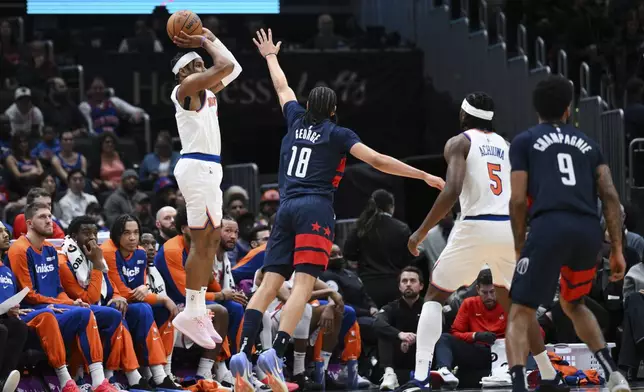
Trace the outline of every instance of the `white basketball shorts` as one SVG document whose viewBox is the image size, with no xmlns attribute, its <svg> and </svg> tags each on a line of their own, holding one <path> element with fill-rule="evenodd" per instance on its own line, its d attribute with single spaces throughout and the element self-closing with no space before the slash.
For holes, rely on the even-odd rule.
<svg viewBox="0 0 644 392">
<path fill-rule="evenodd" d="M 514 241 L 510 221 L 467 220 L 463 220 L 455 223 L 445 248 L 440 255 L 434 267 L 432 274 L 432 285 L 442 291 L 449 292 L 455 291 L 462 286 L 469 286 L 475 281 L 480 271 L 487 265 L 491 270 L 494 285 L 510 289 L 516 263 L 514 248 Z"/>
<path fill-rule="evenodd" d="M 220 226 L 223 215 L 223 195 L 220 188 L 223 177 L 223 171 L 222 167 L 219 163 L 196 159 L 182 157 L 177 164 L 175 168 L 174 173 L 179 189 L 186 202 L 187 218 L 190 229 L 204 229 L 209 222 L 216 228 Z"/>
</svg>

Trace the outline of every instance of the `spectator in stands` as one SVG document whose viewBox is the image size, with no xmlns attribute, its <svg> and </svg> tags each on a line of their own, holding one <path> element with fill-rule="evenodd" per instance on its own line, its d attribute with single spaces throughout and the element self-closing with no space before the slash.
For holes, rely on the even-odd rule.
<svg viewBox="0 0 644 392">
<path fill-rule="evenodd" d="M 640 362 L 644 357 L 644 263 L 640 262 L 629 270 L 624 279 L 623 291 L 624 307 L 624 314 L 622 339 L 619 358 L 619 366 L 631 376 L 636 377 Z"/>
<path fill-rule="evenodd" d="M 180 157 L 179 152 L 172 150 L 172 141 L 170 135 L 166 133 L 160 133 L 155 143 L 154 152 L 149 153 L 146 155 L 141 163 L 139 171 L 140 179 L 142 182 L 147 181 L 154 181 L 161 177 L 167 177 L 173 175 L 174 169 Z"/>
<path fill-rule="evenodd" d="M 39 187 L 34 187 L 29 190 L 26 199 L 26 206 L 35 203 L 47 205 L 50 210 L 52 206 L 52 198 L 50 193 L 44 189 Z M 24 213 L 17 215 L 13 223 L 13 231 L 14 239 L 18 239 L 21 235 L 26 234 L 28 229 Z M 65 234 L 54 216 L 53 221 L 53 238 L 60 239 L 64 238 Z"/>
<path fill-rule="evenodd" d="M 12 132 L 10 118 L 6 115 L 4 113 L 0 113 L 0 160 L 3 162 L 7 155 L 10 153 L 11 147 Z"/>
<path fill-rule="evenodd" d="M 238 262 L 232 267 L 232 273 L 234 280 L 237 284 L 244 280 L 253 279 L 257 270 L 259 270 L 263 265 L 266 247 L 270 233 L 270 229 L 268 226 L 258 225 L 251 230 L 250 237 L 250 246 L 251 250 Z"/>
<path fill-rule="evenodd" d="M 427 259 L 430 273 L 429 279 L 431 279 L 431 272 L 435 264 L 446 245 L 449 236 L 454 225 L 454 215 L 451 213 L 446 216 L 434 227 L 429 231 L 427 236 L 421 243 L 419 247 Z"/>
<path fill-rule="evenodd" d="M 114 134 L 110 133 L 103 133 L 98 138 L 98 143 L 100 150 L 98 156 L 92 156 L 89 166 L 89 176 L 92 180 L 92 185 L 95 191 L 108 192 L 112 191 L 118 188 L 121 182 L 122 177 L 129 164 L 121 155 L 117 149 L 118 140 Z"/>
<path fill-rule="evenodd" d="M 152 232 L 155 228 L 155 220 L 152 213 L 152 208 L 151 199 L 149 195 L 143 192 L 140 192 L 133 197 L 134 206 L 135 206 L 133 214 L 139 219 L 141 226 L 141 231 Z"/>
<path fill-rule="evenodd" d="M 44 124 L 43 115 L 40 109 L 33 104 L 31 90 L 26 87 L 20 87 L 15 90 L 14 97 L 15 101 L 12 105 L 8 107 L 4 114 L 8 116 L 11 124 L 12 132 L 14 136 L 17 132 L 25 132 L 35 137 L 39 137 Z"/>
<path fill-rule="evenodd" d="M 317 49 L 338 49 L 346 46 L 345 40 L 341 37 L 335 34 L 334 29 L 334 21 L 330 14 L 321 14 L 318 19 L 318 31 L 317 35 L 310 39 L 307 46 Z"/>
<path fill-rule="evenodd" d="M 46 167 L 51 166 L 51 162 L 56 153 L 60 152 L 60 142 L 56 136 L 56 133 L 53 127 L 48 125 L 44 127 L 42 135 L 42 139 L 31 151 L 31 156 L 40 160 L 42 164 Z"/>
<path fill-rule="evenodd" d="M 72 102 L 66 82 L 60 77 L 55 77 L 48 80 L 45 100 L 41 106 L 45 122 L 59 132 L 72 132 L 74 136 L 79 137 L 87 134 L 88 130 L 88 124 L 86 119 L 80 111 L 77 105 Z"/>
<path fill-rule="evenodd" d="M 380 386 L 380 390 L 388 390 L 392 391 L 399 386 L 396 369 L 404 378 L 415 365 L 415 353 L 416 333 L 423 302 L 419 297 L 424 285 L 422 273 L 417 267 L 407 266 L 402 271 L 398 279 L 400 292 L 402 296 L 384 306 L 380 312 L 376 314 L 376 320 L 374 324 L 374 328 L 379 337 L 378 341 L 380 365 L 384 370 L 383 380 Z"/>
<path fill-rule="evenodd" d="M 644 137 L 644 106 L 643 102 L 644 96 L 644 81 L 639 78 L 633 78 L 628 81 L 625 88 L 626 92 L 626 100 L 624 112 L 624 121 L 626 137 L 626 146 L 634 139 Z M 637 164 L 640 162 L 634 162 Z M 639 167 L 642 167 L 640 163 Z"/>
<path fill-rule="evenodd" d="M 123 39 L 118 50 L 121 53 L 132 53 L 136 52 L 141 53 L 163 53 L 163 47 L 161 43 L 157 38 L 153 30 L 149 28 L 149 27 L 144 19 L 139 19 L 135 22 L 134 29 L 134 36 Z"/>
<path fill-rule="evenodd" d="M 48 205 L 43 203 L 34 203 L 27 206 L 25 214 L 29 229 L 26 235 L 20 237 L 9 249 L 8 259 L 20 289 L 28 287 L 30 291 L 25 298 L 24 303 L 38 308 L 52 305 L 54 312 L 62 333 L 68 342 L 79 342 L 78 346 L 82 352 L 84 363 L 88 366 L 92 381 L 92 389 L 97 392 L 117 392 L 105 377 L 103 365 L 103 353 L 101 339 L 93 312 L 88 308 L 88 304 L 79 299 L 73 300 L 63 291 L 60 281 L 59 263 L 56 248 L 44 241 L 52 236 L 53 232 L 51 213 Z M 31 273 L 38 268 L 48 272 L 36 274 Z M 65 385 L 70 380 L 61 380 L 61 384 Z"/>
<path fill-rule="evenodd" d="M 62 227 L 68 227 L 72 220 L 77 217 L 85 215 L 88 206 L 92 203 L 98 203 L 98 201 L 94 195 L 87 194 L 83 191 L 85 187 L 86 179 L 84 173 L 78 169 L 73 169 L 68 174 L 69 187 L 64 197 L 62 197 L 59 203 L 61 211 L 60 220 Z"/>
<path fill-rule="evenodd" d="M 10 21 L 5 19 L 5 20 L 0 21 L 0 73 L 2 76 L 2 88 L 7 87 L 9 88 L 14 82 L 10 80 L 15 78 L 16 68 L 20 62 L 23 56 L 22 49 L 18 40 L 18 34 L 15 33 L 11 25 Z"/>
<path fill-rule="evenodd" d="M 21 356 L 16 353 L 22 353 L 27 339 L 29 330 L 27 324 L 20 320 L 20 315 L 26 315 L 29 311 L 21 310 L 19 305 L 9 309 L 6 315 L 0 315 L 0 390 L 3 392 L 14 392 L 20 379 L 20 372 L 17 370 Z M 16 283 L 10 271 L 0 262 L 0 282 L 2 285 L 0 288 L 0 303 L 16 293 Z M 3 260 L 10 245 L 10 233 L 0 221 L 0 260 Z"/>
<path fill-rule="evenodd" d="M 106 224 L 111 227 L 112 225 L 118 217 L 124 214 L 133 214 L 136 206 L 135 197 L 139 200 L 143 200 L 145 194 L 137 189 L 138 183 L 138 175 L 135 170 L 129 169 L 124 172 L 123 173 L 120 186 L 108 197 L 104 205 L 104 209 L 106 217 Z"/>
<path fill-rule="evenodd" d="M 628 12 L 625 23 L 622 24 L 620 36 L 616 40 L 615 45 L 617 74 L 620 79 L 624 80 L 638 74 L 638 69 L 640 61 L 643 37 L 640 27 L 640 21 L 636 10 L 632 10 Z"/>
<path fill-rule="evenodd" d="M 242 215 L 248 212 L 247 204 L 248 206 L 248 200 L 243 193 L 237 193 L 236 194 L 232 194 L 229 198 L 225 209 L 227 214 L 231 216 L 232 218 L 236 220 Z"/>
<path fill-rule="evenodd" d="M 90 217 L 94 220 L 98 227 L 99 232 L 109 232 L 109 228 L 105 222 L 105 218 L 103 213 L 103 209 L 99 203 L 90 203 L 86 209 L 86 215 Z"/>
<path fill-rule="evenodd" d="M 477 278 L 477 287 L 478 296 L 465 299 L 460 307 L 450 333 L 443 333 L 435 346 L 435 364 L 444 382 L 454 388 L 458 385 L 459 380 L 453 375 L 452 371 L 456 365 L 461 369 L 477 370 L 482 369 L 491 369 L 491 347 L 497 338 L 503 338 L 507 320 L 503 309 L 496 299 L 496 294 L 492 279 L 492 275 L 490 269 L 483 269 Z"/>
<path fill-rule="evenodd" d="M 92 82 L 89 90 L 87 94 L 87 101 L 82 102 L 78 107 L 85 117 L 89 126 L 89 132 L 99 134 L 106 132 L 117 132 L 119 127 L 120 121 L 119 117 L 127 117 L 131 122 L 138 123 L 142 120 L 144 112 L 143 109 L 133 106 L 121 99 L 115 96 L 109 97 L 106 94 L 106 88 L 105 81 L 100 77 L 95 77 Z"/>
<path fill-rule="evenodd" d="M 178 188 L 175 182 L 172 178 L 168 177 L 160 177 L 155 183 L 153 188 L 154 200 L 153 207 L 153 211 L 157 211 L 161 208 L 165 206 L 169 206 L 176 207 L 177 203 L 177 192 Z"/>
<path fill-rule="evenodd" d="M 403 267 L 408 266 L 413 256 L 407 251 L 407 241 L 412 232 L 407 225 L 393 217 L 395 202 L 393 195 L 384 189 L 374 191 L 365 208 L 358 219 L 356 228 L 350 232 L 344 247 L 344 254 L 347 259 L 358 261 L 358 273 L 364 284 L 366 291 L 379 308 L 399 297 L 398 283 L 390 277 L 399 275 Z"/>
<path fill-rule="evenodd" d="M 274 189 L 269 189 L 264 192 L 261 197 L 260 202 L 260 215 L 257 219 L 264 219 L 268 222 L 277 212 L 279 208 L 280 196 L 278 190 Z M 265 224 L 267 222 L 262 222 Z"/>
<path fill-rule="evenodd" d="M 29 139 L 27 133 L 21 132 L 13 136 L 12 143 L 12 149 L 11 153 L 6 159 L 6 165 L 12 178 L 11 189 L 20 195 L 24 195 L 32 187 L 39 185 L 44 172 L 43 168 L 38 159 L 32 157 L 29 150 Z"/>
<path fill-rule="evenodd" d="M 168 240 L 178 234 L 175 223 L 175 218 L 178 211 L 173 207 L 169 206 L 165 206 L 158 210 L 156 214 L 156 227 L 157 231 L 156 240 L 161 247 L 164 243 Z"/>
<path fill-rule="evenodd" d="M 64 185 L 68 185 L 68 179 L 69 173 L 73 170 L 78 170 L 83 173 L 87 173 L 87 159 L 80 153 L 74 151 L 74 136 L 73 131 L 64 131 L 61 136 L 60 148 L 51 159 L 51 165 L 58 178 L 62 181 Z"/>
<path fill-rule="evenodd" d="M 322 273 L 319 278 L 323 281 L 331 288 L 339 292 L 344 299 L 344 303 L 353 307 L 358 317 L 367 317 L 374 316 L 379 311 L 376 305 L 366 292 L 361 281 L 355 273 L 345 268 L 345 262 L 340 247 L 335 244 L 332 247 L 327 270 Z"/>
<path fill-rule="evenodd" d="M 59 200 L 63 195 L 59 195 L 57 186 L 54 175 L 49 172 L 45 172 L 45 173 L 40 184 L 41 189 L 42 188 L 52 196 L 52 211 L 53 215 L 57 217 L 62 216 L 62 212 L 60 207 Z"/>
<path fill-rule="evenodd" d="M 264 222 L 256 219 L 255 215 L 250 212 L 247 212 L 235 218 L 238 224 L 239 230 L 239 237 L 234 250 L 227 253 L 232 265 L 233 266 L 243 258 L 244 258 L 251 249 L 252 233 L 253 229 L 257 226 L 268 226 L 268 222 Z"/>
<path fill-rule="evenodd" d="M 27 61 L 23 61 L 17 70 L 16 75 L 18 82 L 22 85 L 29 86 L 39 92 L 44 92 L 47 88 L 47 80 L 54 77 L 58 76 L 58 68 L 52 59 L 48 58 L 47 47 L 43 41 L 34 41 L 29 46 L 30 53 L 27 57 Z"/>
</svg>

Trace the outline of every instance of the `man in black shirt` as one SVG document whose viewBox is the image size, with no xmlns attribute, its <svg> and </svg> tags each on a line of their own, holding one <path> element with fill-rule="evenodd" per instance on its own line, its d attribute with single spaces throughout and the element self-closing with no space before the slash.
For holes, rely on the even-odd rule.
<svg viewBox="0 0 644 392">
<path fill-rule="evenodd" d="M 75 136 L 86 135 L 88 127 L 87 121 L 78 108 L 79 107 L 70 100 L 68 88 L 64 80 L 58 76 L 47 81 L 47 95 L 41 107 L 46 124 L 52 126 L 57 132 L 68 131 L 72 131 Z"/>
<path fill-rule="evenodd" d="M 380 366 L 385 370 L 383 381 L 380 386 L 380 390 L 392 391 L 399 386 L 397 375 L 394 370 L 394 363 L 396 364 L 395 369 L 404 374 L 408 375 L 410 369 L 414 369 L 416 346 L 416 333 L 423 303 L 420 299 L 420 293 L 423 288 L 423 278 L 422 273 L 417 267 L 409 266 L 403 269 L 399 278 L 399 287 L 402 297 L 384 306 L 376 316 L 374 327 L 379 337 L 379 346 Z"/>
</svg>

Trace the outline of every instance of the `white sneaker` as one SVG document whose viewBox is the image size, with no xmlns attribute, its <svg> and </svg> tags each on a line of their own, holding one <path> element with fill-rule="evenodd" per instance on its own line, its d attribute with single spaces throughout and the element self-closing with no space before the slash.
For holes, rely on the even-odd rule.
<svg viewBox="0 0 644 392">
<path fill-rule="evenodd" d="M 630 387 L 626 379 L 619 371 L 611 372 L 607 385 L 609 392 L 631 392 Z"/>
<path fill-rule="evenodd" d="M 2 386 L 2 392 L 14 392 L 18 386 L 18 385 L 20 381 L 20 374 L 21 373 L 16 370 L 12 370 L 9 374 L 3 385 L 0 382 L 0 386 Z"/>
<path fill-rule="evenodd" d="M 382 381 L 380 385 L 380 391 L 393 391 L 400 386 L 396 374 L 391 368 L 387 368 L 382 378 Z"/>
<path fill-rule="evenodd" d="M 459 383 L 459 379 L 449 370 L 445 367 L 440 368 L 438 372 L 441 377 L 443 381 L 448 387 L 455 390 Z"/>
</svg>

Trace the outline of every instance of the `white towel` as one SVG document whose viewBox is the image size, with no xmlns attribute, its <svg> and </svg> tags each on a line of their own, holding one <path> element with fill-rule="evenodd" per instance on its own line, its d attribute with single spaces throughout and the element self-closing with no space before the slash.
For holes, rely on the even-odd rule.
<svg viewBox="0 0 644 392">
<path fill-rule="evenodd" d="M 91 280 L 91 272 L 93 268 L 92 262 L 88 259 L 75 241 L 70 236 L 66 236 L 63 241 L 61 252 L 66 256 L 70 263 L 73 272 L 76 276 L 76 280 L 83 289 L 87 289 Z M 104 273 L 108 272 L 107 264 L 103 258 L 101 294 L 101 300 L 107 300 L 107 288 L 108 288 Z M 100 306 L 101 301 L 97 302 Z"/>
</svg>

